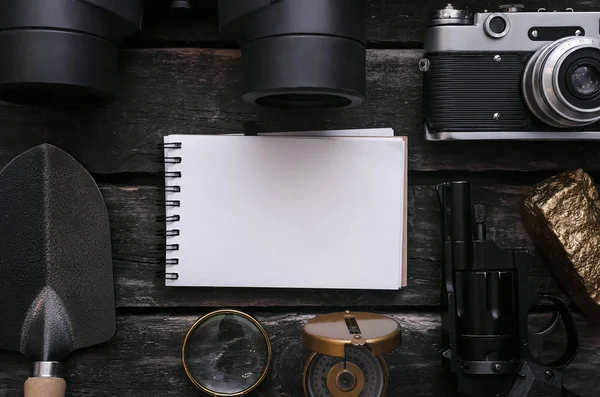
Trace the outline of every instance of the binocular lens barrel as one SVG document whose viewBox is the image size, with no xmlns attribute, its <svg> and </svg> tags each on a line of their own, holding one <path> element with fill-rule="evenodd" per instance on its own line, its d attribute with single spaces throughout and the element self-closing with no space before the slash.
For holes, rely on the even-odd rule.
<svg viewBox="0 0 600 397">
<path fill-rule="evenodd" d="M 0 5 L 0 53 L 2 57 L 0 64 L 0 100 L 27 104 L 58 105 L 79 104 L 111 99 L 116 95 L 118 80 L 118 45 L 127 37 L 139 31 L 143 10 L 143 0 L 1 0 Z"/>
<path fill-rule="evenodd" d="M 366 85 L 366 45 L 364 31 L 364 0 L 219 0 L 219 15 L 221 30 L 238 41 L 242 49 L 242 100 L 247 103 L 279 108 L 308 108 L 313 109 L 354 107 L 362 103 L 365 97 Z"/>
</svg>

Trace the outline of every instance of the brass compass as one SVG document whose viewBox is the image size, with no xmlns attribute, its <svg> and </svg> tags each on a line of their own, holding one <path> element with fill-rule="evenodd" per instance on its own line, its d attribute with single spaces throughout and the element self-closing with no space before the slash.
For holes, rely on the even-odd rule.
<svg viewBox="0 0 600 397">
<path fill-rule="evenodd" d="M 308 321 L 304 328 L 304 345 L 313 352 L 308 359 L 304 368 L 303 379 L 304 392 L 307 397 L 382 397 L 387 395 L 389 372 L 385 361 L 381 355 L 392 351 L 401 344 L 400 324 L 392 318 L 372 313 L 346 311 L 318 316 Z"/>
</svg>

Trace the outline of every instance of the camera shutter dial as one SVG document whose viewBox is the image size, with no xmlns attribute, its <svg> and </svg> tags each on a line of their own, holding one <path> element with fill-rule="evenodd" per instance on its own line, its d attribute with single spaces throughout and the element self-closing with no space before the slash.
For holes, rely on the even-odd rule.
<svg viewBox="0 0 600 397">
<path fill-rule="evenodd" d="M 484 24 L 484 30 L 486 34 L 490 37 L 494 39 L 499 39 L 505 36 L 509 32 L 510 28 L 510 21 L 504 14 L 500 13 L 494 13 L 489 15 Z"/>
<path fill-rule="evenodd" d="M 503 5 L 499 5 L 499 10 L 502 12 L 520 12 L 524 10 L 525 6 L 522 4 L 507 4 Z"/>
<path fill-rule="evenodd" d="M 449 25 L 473 25 L 473 14 L 467 9 L 461 9 L 455 8 L 450 2 L 445 8 L 436 10 L 431 13 L 430 26 Z"/>
</svg>

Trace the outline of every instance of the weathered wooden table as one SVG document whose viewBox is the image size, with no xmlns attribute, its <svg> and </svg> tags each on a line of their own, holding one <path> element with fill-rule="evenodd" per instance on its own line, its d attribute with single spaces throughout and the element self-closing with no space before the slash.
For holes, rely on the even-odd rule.
<svg viewBox="0 0 600 397">
<path fill-rule="evenodd" d="M 564 169 L 582 167 L 600 179 L 600 143 L 553 143 L 541 142 L 429 143 L 424 140 L 421 123 L 421 77 L 417 65 L 422 53 L 422 33 L 429 10 L 443 5 L 439 1 L 370 0 L 367 14 L 368 52 L 368 101 L 355 111 L 291 115 L 247 107 L 239 101 L 239 51 L 233 42 L 219 34 L 214 1 L 208 3 L 201 17 L 191 20 L 176 20 L 164 17 L 150 4 L 143 34 L 129 42 L 122 54 L 122 89 L 117 100 L 104 108 L 65 110 L 34 109 L 0 103 L 0 166 L 33 145 L 49 141 L 69 152 L 94 175 L 107 202 L 112 226 L 115 276 L 118 312 L 118 333 L 110 343 L 73 354 L 68 363 L 69 396 L 195 396 L 199 394 L 186 377 L 180 361 L 182 341 L 187 330 L 199 316 L 215 308 L 232 307 L 248 311 L 261 319 L 273 341 L 274 359 L 268 380 L 258 390 L 265 396 L 302 396 L 301 373 L 308 352 L 302 347 L 301 330 L 304 322 L 314 314 L 347 308 L 379 311 L 393 315 L 403 325 L 404 345 L 388 358 L 391 374 L 390 396 L 452 396 L 438 353 L 440 339 L 439 280 L 441 254 L 437 203 L 433 185 L 444 180 L 467 179 L 473 183 L 475 198 L 489 205 L 489 236 L 504 247 L 534 249 L 520 222 L 520 201 L 531 184 Z M 164 211 L 155 203 L 162 198 L 162 165 L 155 160 L 161 154 L 157 147 L 165 134 L 182 133 L 212 134 L 240 132 L 247 121 L 256 121 L 266 131 L 348 128 L 393 127 L 398 134 L 409 136 L 409 286 L 397 292 L 233 289 L 168 289 L 154 274 L 162 268 L 156 217 Z M 600 395 L 600 330 L 590 327 L 581 315 L 576 315 L 581 337 L 581 352 L 565 372 L 567 386 L 584 397 Z M 0 396 L 20 396 L 29 367 L 24 357 L 3 352 L 0 356 Z M 591 10 L 595 2 L 583 0 L 565 1 L 538 0 L 526 2 L 532 8 Z M 537 289 L 561 292 L 543 264 L 539 262 L 531 271 L 530 279 Z M 470 1 L 472 10 L 495 8 L 500 1 Z"/>
</svg>

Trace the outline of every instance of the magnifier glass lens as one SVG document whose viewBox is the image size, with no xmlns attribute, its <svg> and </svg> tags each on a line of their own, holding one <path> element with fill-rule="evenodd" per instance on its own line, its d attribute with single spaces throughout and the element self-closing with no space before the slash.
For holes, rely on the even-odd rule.
<svg viewBox="0 0 600 397">
<path fill-rule="evenodd" d="M 260 328 L 249 319 L 240 315 L 227 313 L 215 315 L 200 322 L 189 334 L 184 352 L 184 359 L 188 373 L 193 380 L 208 391 L 222 395 L 241 393 L 253 388 L 262 378 L 269 363 L 269 344 Z"/>
</svg>

